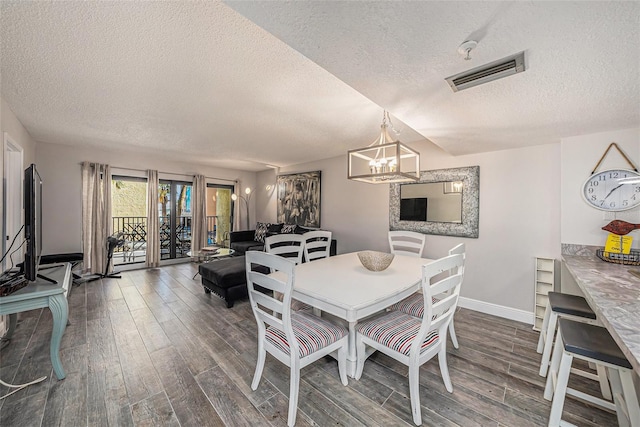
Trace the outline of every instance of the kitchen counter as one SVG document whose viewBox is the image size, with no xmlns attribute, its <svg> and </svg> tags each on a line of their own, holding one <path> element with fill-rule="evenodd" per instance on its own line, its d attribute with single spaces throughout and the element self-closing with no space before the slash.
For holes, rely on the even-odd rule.
<svg viewBox="0 0 640 427">
<path fill-rule="evenodd" d="M 640 373 L 640 278 L 632 274 L 629 270 L 640 271 L 640 266 L 623 265 L 605 262 L 599 259 L 593 252 L 585 256 L 571 255 L 563 255 L 564 265 L 584 294 L 589 304 L 616 341 L 634 368 L 635 372 Z"/>
</svg>

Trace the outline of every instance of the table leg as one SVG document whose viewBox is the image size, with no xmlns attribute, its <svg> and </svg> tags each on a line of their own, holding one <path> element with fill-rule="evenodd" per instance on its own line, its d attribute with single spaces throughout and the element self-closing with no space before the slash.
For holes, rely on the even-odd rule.
<svg viewBox="0 0 640 427">
<path fill-rule="evenodd" d="M 356 366 L 357 361 L 356 348 L 356 331 L 355 327 L 357 322 L 353 321 L 348 323 L 349 334 L 348 343 L 349 347 L 347 357 L 347 373 L 349 377 L 355 378 Z"/>
<path fill-rule="evenodd" d="M 61 341 L 66 328 L 68 317 L 68 304 L 64 294 L 59 294 L 49 297 L 49 308 L 51 311 L 53 319 L 53 328 L 50 347 L 50 356 L 54 372 L 59 380 L 64 379 L 66 375 L 61 363 L 59 353 Z"/>
<path fill-rule="evenodd" d="M 13 313 L 8 316 L 9 317 L 9 321 L 8 328 L 5 334 L 2 338 L 4 340 L 10 340 L 12 337 L 14 332 L 15 332 L 17 325 L 17 313 Z"/>
</svg>

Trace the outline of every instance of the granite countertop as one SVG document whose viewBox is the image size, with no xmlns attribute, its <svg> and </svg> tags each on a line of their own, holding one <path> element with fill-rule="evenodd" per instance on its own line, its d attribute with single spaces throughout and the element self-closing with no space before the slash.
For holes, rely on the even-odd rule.
<svg viewBox="0 0 640 427">
<path fill-rule="evenodd" d="M 611 334 L 633 366 L 636 372 L 640 373 L 640 278 L 629 271 L 640 271 L 640 266 L 614 264 L 600 260 L 593 252 L 584 256 L 572 255 L 563 255 L 563 260 L 566 267 L 584 293 L 587 300 L 592 308 Z"/>
</svg>

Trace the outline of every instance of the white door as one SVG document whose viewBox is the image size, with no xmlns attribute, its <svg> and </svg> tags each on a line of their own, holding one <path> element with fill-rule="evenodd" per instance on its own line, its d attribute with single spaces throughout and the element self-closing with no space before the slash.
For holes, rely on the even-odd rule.
<svg viewBox="0 0 640 427">
<path fill-rule="evenodd" d="M 16 142 L 12 140 L 9 134 L 4 132 L 4 173 L 3 222 L 2 253 L 4 254 L 10 246 L 12 241 L 20 229 L 22 224 L 23 208 L 22 197 L 23 149 Z M 2 269 L 10 268 L 12 259 L 14 264 L 23 261 L 23 251 L 18 251 L 11 256 L 11 261 L 8 255 L 3 262 Z M 15 242 L 11 251 L 15 250 L 22 242 L 22 232 Z"/>
<path fill-rule="evenodd" d="M 9 248 L 13 239 L 19 231 L 22 225 L 23 207 L 22 183 L 23 165 L 23 150 L 5 131 L 4 135 L 3 154 L 4 161 L 3 168 L 3 188 L 2 213 L 3 217 L 2 238 L 2 254 L 4 255 Z M 10 262 L 18 263 L 23 261 L 23 251 L 19 250 L 12 255 L 10 259 L 8 254 L 0 267 L 2 271 L 12 266 Z M 13 251 L 22 244 L 23 233 L 17 236 L 11 251 Z M 5 316 L 0 316 L 0 335 L 3 335 L 5 331 Z"/>
</svg>

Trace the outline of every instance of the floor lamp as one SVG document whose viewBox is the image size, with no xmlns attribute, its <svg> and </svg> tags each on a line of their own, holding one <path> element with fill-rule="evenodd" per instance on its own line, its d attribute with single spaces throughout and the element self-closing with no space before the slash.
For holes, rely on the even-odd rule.
<svg viewBox="0 0 640 427">
<path fill-rule="evenodd" d="M 248 186 L 245 190 L 246 197 L 241 196 L 234 193 L 233 193 L 231 197 L 234 202 L 238 200 L 238 199 L 242 199 L 245 203 L 246 210 L 246 214 L 245 219 L 246 217 L 247 228 L 245 229 L 249 230 L 250 229 L 249 206 L 249 201 L 252 195 L 251 190 Z"/>
</svg>

